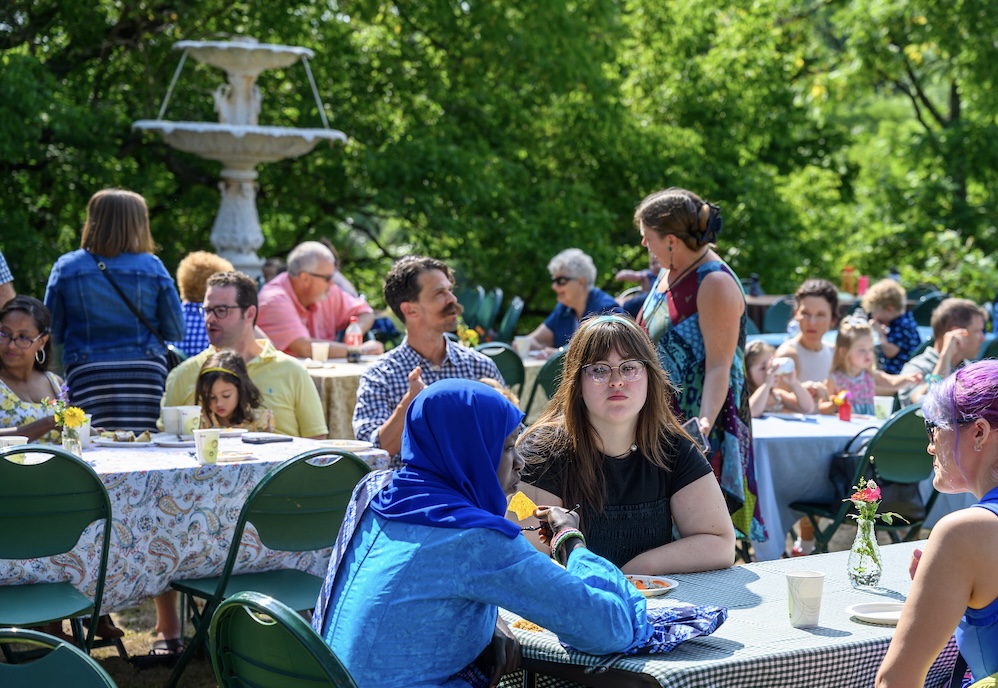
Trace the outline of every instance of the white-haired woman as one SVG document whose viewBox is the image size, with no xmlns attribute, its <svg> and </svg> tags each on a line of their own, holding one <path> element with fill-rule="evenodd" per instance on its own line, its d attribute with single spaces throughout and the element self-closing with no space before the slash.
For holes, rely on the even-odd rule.
<svg viewBox="0 0 998 688">
<path fill-rule="evenodd" d="M 552 258 L 547 267 L 551 277 L 552 288 L 556 293 L 558 304 L 546 320 L 529 335 L 532 350 L 543 350 L 550 354 L 553 350 L 566 345 L 578 328 L 580 320 L 589 315 L 624 312 L 611 295 L 594 286 L 597 270 L 591 257 L 577 247 L 562 251 Z"/>
</svg>

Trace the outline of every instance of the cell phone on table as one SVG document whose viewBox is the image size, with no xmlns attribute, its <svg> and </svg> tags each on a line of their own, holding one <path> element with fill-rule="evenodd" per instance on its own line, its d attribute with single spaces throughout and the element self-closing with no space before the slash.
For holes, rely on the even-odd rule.
<svg viewBox="0 0 998 688">
<path fill-rule="evenodd" d="M 293 437 L 289 436 L 269 433 L 257 433 L 249 432 L 242 435 L 242 442 L 252 444 L 263 444 L 281 442 L 289 442 L 293 441 Z"/>
<path fill-rule="evenodd" d="M 710 447 L 709 443 L 702 433 L 699 424 L 699 419 L 695 417 L 683 424 L 683 429 L 690 435 L 701 451 L 705 454 L 709 451 Z"/>
</svg>

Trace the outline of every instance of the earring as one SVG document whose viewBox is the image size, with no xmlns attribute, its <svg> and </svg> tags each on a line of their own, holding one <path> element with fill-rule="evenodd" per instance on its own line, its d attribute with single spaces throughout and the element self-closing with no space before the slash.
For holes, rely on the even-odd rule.
<svg viewBox="0 0 998 688">
<path fill-rule="evenodd" d="M 44 349 L 39 349 L 35 355 L 35 359 L 38 364 L 44 364 L 46 360 L 47 356 Z M 39 358 L 39 354 L 42 356 Z"/>
<path fill-rule="evenodd" d="M 982 451 L 982 445 L 980 441 L 976 442 L 975 441 L 974 450 L 976 452 L 978 452 Z"/>
<path fill-rule="evenodd" d="M 673 248 L 671 244 L 668 246 L 669 256 L 669 269 L 670 271 L 674 270 L 674 259 L 672 254 L 673 250 Z"/>
</svg>

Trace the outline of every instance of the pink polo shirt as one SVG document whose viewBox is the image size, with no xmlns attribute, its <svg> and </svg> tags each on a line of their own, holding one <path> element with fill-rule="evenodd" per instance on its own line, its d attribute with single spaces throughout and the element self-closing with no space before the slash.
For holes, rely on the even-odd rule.
<svg viewBox="0 0 998 688">
<path fill-rule="evenodd" d="M 350 317 L 373 311 L 366 301 L 348 294 L 335 284 L 331 285 L 327 293 L 327 298 L 306 308 L 299 301 L 294 292 L 286 271 L 263 286 L 259 294 L 259 312 L 257 324 L 270 339 L 276 349 L 286 352 L 293 341 L 300 338 L 312 338 L 336 341 L 336 333 L 348 327 Z"/>
</svg>

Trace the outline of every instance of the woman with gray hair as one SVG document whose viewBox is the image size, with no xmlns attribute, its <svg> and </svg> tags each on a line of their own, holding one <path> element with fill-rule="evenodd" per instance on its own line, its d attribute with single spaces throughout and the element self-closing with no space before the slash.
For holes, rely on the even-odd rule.
<svg viewBox="0 0 998 688">
<path fill-rule="evenodd" d="M 557 348 L 565 346 L 578 328 L 580 320 L 589 315 L 609 313 L 624 313 L 611 295 L 594 286 L 597 270 L 591 257 L 578 248 L 568 248 L 553 257 L 547 267 L 551 277 L 552 288 L 556 294 L 558 304 L 548 318 L 529 335 L 532 350 L 540 350 L 549 355 Z"/>
</svg>

